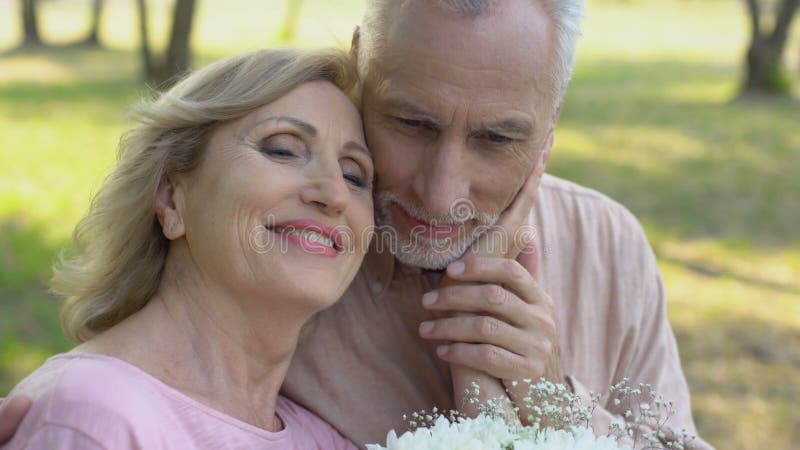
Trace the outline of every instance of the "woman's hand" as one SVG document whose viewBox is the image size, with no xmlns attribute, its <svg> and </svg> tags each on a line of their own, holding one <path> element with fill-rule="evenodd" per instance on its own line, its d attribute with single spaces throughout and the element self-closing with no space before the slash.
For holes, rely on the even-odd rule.
<svg viewBox="0 0 800 450">
<path fill-rule="evenodd" d="M 13 436 L 22 420 L 29 410 L 32 404 L 31 400 L 27 397 L 21 396 L 16 396 L 9 399 L 0 399 L 0 445 L 9 441 Z"/>
</svg>

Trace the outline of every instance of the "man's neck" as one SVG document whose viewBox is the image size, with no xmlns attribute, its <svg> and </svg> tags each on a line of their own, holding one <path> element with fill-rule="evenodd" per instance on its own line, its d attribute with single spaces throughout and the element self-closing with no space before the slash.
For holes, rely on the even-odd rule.
<svg viewBox="0 0 800 450">
<path fill-rule="evenodd" d="M 434 289 L 438 288 L 442 278 L 444 276 L 445 270 L 443 269 L 437 270 L 433 270 L 423 269 L 422 272 L 424 274 L 432 288 Z"/>
</svg>

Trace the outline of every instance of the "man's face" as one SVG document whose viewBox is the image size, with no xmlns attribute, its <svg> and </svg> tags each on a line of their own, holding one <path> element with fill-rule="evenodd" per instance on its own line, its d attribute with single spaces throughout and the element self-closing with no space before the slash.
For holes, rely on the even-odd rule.
<svg viewBox="0 0 800 450">
<path fill-rule="evenodd" d="M 409 1 L 406 7 L 396 7 L 389 21 L 385 44 L 371 67 L 364 86 L 363 109 L 366 137 L 374 155 L 377 178 L 376 214 L 379 225 L 389 225 L 396 233 L 397 241 L 391 244 L 393 253 L 404 263 L 431 269 L 442 268 L 463 254 L 483 226 L 492 224 L 511 202 L 536 164 L 545 164 L 540 157 L 553 125 L 553 99 L 547 92 L 551 63 L 551 24 L 545 13 L 529 0 L 499 2 L 493 9 L 478 17 L 465 17 L 442 11 L 424 1 Z"/>
</svg>

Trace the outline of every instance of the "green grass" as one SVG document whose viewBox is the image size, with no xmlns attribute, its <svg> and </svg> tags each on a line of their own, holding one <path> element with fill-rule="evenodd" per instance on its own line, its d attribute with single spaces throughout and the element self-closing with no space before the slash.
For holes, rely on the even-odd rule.
<svg viewBox="0 0 800 450">
<path fill-rule="evenodd" d="M 726 1 L 649 0 L 624 2 L 596 1 L 590 5 L 579 50 L 579 61 L 558 129 L 550 171 L 606 193 L 631 209 L 643 223 L 659 259 L 668 292 L 670 315 L 693 396 L 693 406 L 701 435 L 721 449 L 791 449 L 800 441 L 800 300 L 800 105 L 797 99 L 759 103 L 733 102 L 741 74 L 740 58 L 748 37 L 741 3 Z M 115 144 L 124 128 L 126 107 L 149 90 L 139 83 L 131 2 L 113 2 L 102 30 L 111 49 L 96 51 L 72 49 L 0 57 L 0 393 L 5 392 L 47 356 L 69 348 L 57 325 L 57 301 L 45 292 L 50 265 L 59 249 L 68 244 L 70 233 L 114 159 Z M 283 2 L 232 2 L 201 1 L 195 39 L 201 63 L 219 56 L 271 44 L 283 13 Z M 331 2 L 308 0 L 295 45 L 347 45 L 352 26 L 359 20 L 361 1 Z M 49 41 L 64 43 L 79 37 L 86 22 L 84 1 L 45 2 L 43 28 Z M 11 48 L 16 38 L 16 2 L 0 3 L 0 48 Z M 789 69 L 800 74 L 800 20 L 796 22 L 787 52 Z M 163 39 L 164 3 L 155 2 L 152 24 L 157 39 Z"/>
</svg>

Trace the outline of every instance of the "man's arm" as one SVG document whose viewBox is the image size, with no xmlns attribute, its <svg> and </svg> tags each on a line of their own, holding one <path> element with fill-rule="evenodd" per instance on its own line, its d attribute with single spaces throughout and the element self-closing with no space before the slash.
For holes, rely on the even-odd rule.
<svg viewBox="0 0 800 450">
<path fill-rule="evenodd" d="M 648 384 L 666 401 L 674 403 L 674 412 L 663 427 L 668 441 L 672 437 L 669 431 L 674 427 L 683 428 L 691 435 L 698 435 L 692 416 L 689 389 L 682 369 L 675 337 L 667 317 L 666 297 L 662 278 L 654 255 L 638 223 L 634 221 L 635 230 L 630 230 L 631 245 L 639 246 L 636 269 L 631 270 L 627 275 L 631 284 L 640 284 L 636 298 L 631 300 L 641 304 L 641 309 L 629 308 L 629 314 L 636 314 L 625 326 L 630 338 L 625 340 L 630 344 L 621 350 L 623 357 L 615 371 L 615 382 L 628 377 L 633 388 L 638 388 L 640 383 Z M 626 403 L 615 404 L 614 399 L 606 394 L 593 414 L 592 426 L 596 433 L 607 434 L 611 423 L 622 421 L 628 408 Z M 566 374 L 567 379 L 574 392 L 584 399 L 590 399 L 590 390 L 576 377 Z M 687 448 L 709 450 L 714 448 L 698 437 L 689 443 Z M 607 393 L 609 386 L 593 387 Z M 642 432 L 649 432 L 652 428 L 643 427 Z M 650 398 L 644 397 L 641 402 L 647 402 Z"/>
<path fill-rule="evenodd" d="M 22 396 L 16 396 L 9 399 L 0 399 L 0 445 L 4 444 L 12 438 L 22 420 L 30 409 L 32 402 L 28 397 Z"/>
</svg>

